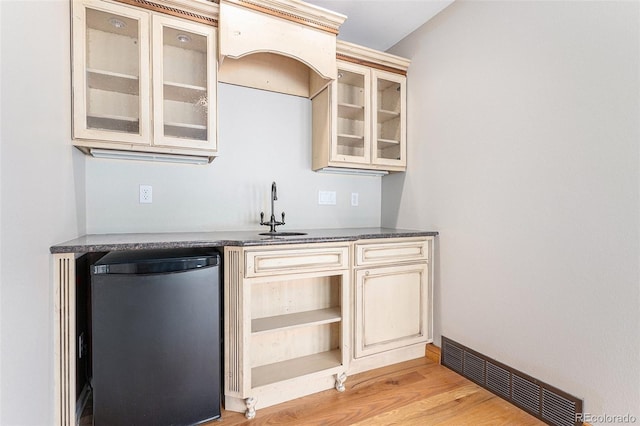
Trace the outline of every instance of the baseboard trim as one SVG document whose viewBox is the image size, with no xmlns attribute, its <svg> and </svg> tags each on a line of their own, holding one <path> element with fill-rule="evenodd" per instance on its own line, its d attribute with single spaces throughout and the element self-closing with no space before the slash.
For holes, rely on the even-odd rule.
<svg viewBox="0 0 640 426">
<path fill-rule="evenodd" d="M 441 349 L 437 346 L 432 343 L 430 343 L 426 345 L 425 352 L 425 356 L 430 360 L 438 364 L 442 363 L 441 362 Z"/>
</svg>

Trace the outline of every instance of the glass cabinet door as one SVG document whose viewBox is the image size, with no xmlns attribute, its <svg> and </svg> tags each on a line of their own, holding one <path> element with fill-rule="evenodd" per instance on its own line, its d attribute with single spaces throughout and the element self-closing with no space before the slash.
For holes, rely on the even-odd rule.
<svg viewBox="0 0 640 426">
<path fill-rule="evenodd" d="M 74 63 L 74 137 L 148 144 L 150 136 L 149 114 L 150 108 L 149 86 L 148 14 L 117 5 L 107 3 L 86 1 L 73 3 L 74 23 L 73 27 L 74 37 L 73 59 Z"/>
<path fill-rule="evenodd" d="M 371 126 L 370 115 L 370 73 L 368 68 L 346 63 L 338 62 L 338 80 L 334 83 L 335 93 L 335 107 L 337 111 L 336 125 L 337 129 L 332 151 L 332 160 L 359 163 L 369 163 L 371 159 L 370 154 L 370 130 Z"/>
<path fill-rule="evenodd" d="M 164 16 L 153 16 L 153 64 L 154 86 L 154 144 L 175 147 L 216 149 L 215 107 L 216 103 L 215 85 L 216 81 L 215 50 L 215 28 L 195 24 Z"/>
<path fill-rule="evenodd" d="M 406 144 L 405 140 L 406 130 L 406 118 L 405 114 L 406 96 L 406 77 L 399 75 L 373 69 L 373 80 L 374 92 L 372 101 L 374 113 L 373 118 L 374 122 L 373 127 L 374 136 L 372 154 L 373 158 L 372 163 L 383 165 L 406 166 Z"/>
</svg>

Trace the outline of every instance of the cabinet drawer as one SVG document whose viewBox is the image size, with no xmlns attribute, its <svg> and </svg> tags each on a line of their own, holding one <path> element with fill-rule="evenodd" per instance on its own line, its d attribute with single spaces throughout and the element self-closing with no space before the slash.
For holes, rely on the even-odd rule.
<svg viewBox="0 0 640 426">
<path fill-rule="evenodd" d="M 245 252 L 245 277 L 249 278 L 268 275 L 285 274 L 330 270 L 338 270 L 347 269 L 349 265 L 349 250 L 348 246 L 341 246 L 337 247 L 327 247 L 300 249 L 272 250 L 249 251 Z"/>
<path fill-rule="evenodd" d="M 361 243 L 356 244 L 356 266 L 394 263 L 412 261 L 424 261 L 429 259 L 429 245 L 427 239 L 411 239 L 411 240 L 391 242 Z"/>
</svg>

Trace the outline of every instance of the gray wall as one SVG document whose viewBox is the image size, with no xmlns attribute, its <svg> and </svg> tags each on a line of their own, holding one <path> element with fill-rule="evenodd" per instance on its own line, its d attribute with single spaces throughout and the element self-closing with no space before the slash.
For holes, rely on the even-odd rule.
<svg viewBox="0 0 640 426">
<path fill-rule="evenodd" d="M 277 212 L 286 211 L 288 229 L 307 227 L 380 226 L 381 178 L 320 175 L 311 171 L 310 103 L 305 99 L 222 85 L 220 89 L 220 157 L 207 167 L 100 160 L 86 157 L 71 146 L 70 63 L 70 3 L 66 0 L 0 1 L 0 205 L 0 425 L 53 425 L 53 294 L 50 246 L 90 232 L 206 231 L 224 229 L 256 228 L 260 209 L 266 210 L 271 181 L 278 181 L 280 199 L 276 204 Z M 144 205 L 138 203 L 138 184 L 153 184 L 154 204 Z M 337 206 L 317 206 L 317 190 L 337 191 Z M 350 207 L 350 192 L 360 193 L 360 207 Z"/>
<path fill-rule="evenodd" d="M 640 418 L 640 276 L 639 96 L 640 18 L 638 2 L 550 2 L 458 1 L 393 48 L 391 52 L 412 58 L 409 79 L 409 171 L 383 180 L 383 225 L 440 230 L 436 287 L 436 335 L 442 334 L 585 399 L 585 411 L 594 414 L 632 414 Z"/>
<path fill-rule="evenodd" d="M 0 2 L 0 201 L 2 214 L 0 220 L 0 289 L 1 293 L 0 308 L 0 425 L 49 425 L 53 423 L 53 306 L 52 269 L 49 248 L 52 244 L 70 239 L 84 233 L 84 156 L 70 147 L 69 3 L 65 1 L 4 1 Z"/>
<path fill-rule="evenodd" d="M 268 219 L 271 182 L 276 180 L 278 187 L 278 200 L 275 204 L 276 215 L 285 210 L 287 224 L 282 229 L 380 226 L 381 178 L 321 174 L 311 171 L 311 103 L 308 99 L 219 83 L 219 156 L 209 166 L 179 165 L 87 158 L 87 233 L 185 231 L 233 229 L 259 229 L 259 212 L 264 211 Z M 337 202 L 335 206 L 318 205 L 318 190 L 337 191 Z M 153 185 L 153 204 L 140 204 L 138 198 L 139 184 Z M 359 206 L 352 207 L 350 201 L 352 191 L 359 193 Z"/>
</svg>

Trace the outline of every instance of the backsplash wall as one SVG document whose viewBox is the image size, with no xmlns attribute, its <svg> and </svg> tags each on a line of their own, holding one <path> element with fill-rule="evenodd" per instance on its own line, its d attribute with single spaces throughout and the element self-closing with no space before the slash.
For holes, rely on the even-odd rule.
<svg viewBox="0 0 640 426">
<path fill-rule="evenodd" d="M 275 203 L 276 216 L 286 211 L 286 229 L 379 226 L 381 214 L 381 178 L 317 173 L 311 170 L 311 104 L 308 99 L 224 84 L 218 84 L 218 130 L 219 157 L 207 166 L 86 158 L 86 211 L 87 233 L 208 231 L 219 230 L 259 229 L 259 212 L 269 215 L 271 181 L 277 181 L 279 198 Z M 318 205 L 318 190 L 336 191 L 337 202 L 335 206 Z M 153 185 L 153 204 L 139 204 L 139 184 Z M 359 206 L 351 206 L 351 195 L 354 191 L 359 194 Z"/>
</svg>

